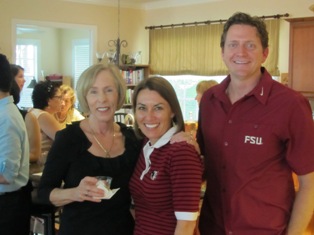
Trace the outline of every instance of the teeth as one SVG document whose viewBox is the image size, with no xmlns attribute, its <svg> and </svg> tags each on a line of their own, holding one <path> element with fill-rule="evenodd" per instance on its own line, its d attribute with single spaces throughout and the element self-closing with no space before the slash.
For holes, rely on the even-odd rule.
<svg viewBox="0 0 314 235">
<path fill-rule="evenodd" d="M 148 128 L 154 128 L 158 126 L 158 124 L 146 124 L 144 125 Z"/>
<path fill-rule="evenodd" d="M 240 64 L 246 64 L 248 62 L 236 61 L 235 62 L 235 63 Z"/>
<path fill-rule="evenodd" d="M 104 111 L 108 110 L 108 108 L 97 108 L 98 111 Z"/>
</svg>

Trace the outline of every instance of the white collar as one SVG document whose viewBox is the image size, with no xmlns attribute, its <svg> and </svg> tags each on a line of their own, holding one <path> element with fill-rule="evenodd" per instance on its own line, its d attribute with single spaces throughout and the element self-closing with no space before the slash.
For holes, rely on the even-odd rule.
<svg viewBox="0 0 314 235">
<path fill-rule="evenodd" d="M 149 171 L 151 163 L 150 158 L 151 153 L 153 152 L 154 148 L 159 148 L 165 145 L 169 142 L 171 138 L 177 131 L 177 127 L 176 125 L 172 127 L 159 139 L 158 138 L 157 142 L 153 145 L 152 146 L 149 140 L 143 148 L 143 153 L 144 155 L 146 168 L 143 171 L 140 178 L 142 180 L 146 173 Z"/>
</svg>

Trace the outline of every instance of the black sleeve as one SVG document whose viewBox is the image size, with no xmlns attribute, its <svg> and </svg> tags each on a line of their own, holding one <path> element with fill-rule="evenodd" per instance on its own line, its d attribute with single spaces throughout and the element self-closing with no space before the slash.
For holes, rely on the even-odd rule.
<svg viewBox="0 0 314 235">
<path fill-rule="evenodd" d="M 51 204 L 49 199 L 51 191 L 55 188 L 60 188 L 69 168 L 70 164 L 74 160 L 81 148 L 85 148 L 82 140 L 83 136 L 81 136 L 76 133 L 78 128 L 80 128 L 78 123 L 77 125 L 71 125 L 64 129 L 56 133 L 56 137 L 54 142 L 48 154 L 47 159 L 39 185 L 38 192 L 38 197 L 41 202 L 47 204 Z"/>
</svg>

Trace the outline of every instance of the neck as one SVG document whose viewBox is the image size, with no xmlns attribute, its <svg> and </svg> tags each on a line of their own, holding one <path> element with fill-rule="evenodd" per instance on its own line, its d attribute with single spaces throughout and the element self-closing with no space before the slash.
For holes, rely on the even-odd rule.
<svg viewBox="0 0 314 235">
<path fill-rule="evenodd" d="M 9 92 L 6 92 L 0 91 L 0 99 L 7 97 L 10 95 Z"/>
<path fill-rule="evenodd" d="M 88 119 L 88 123 L 90 127 L 92 132 L 96 134 L 100 134 L 105 135 L 114 133 L 114 122 L 100 122 L 94 119 L 93 116 L 90 116 Z"/>
<path fill-rule="evenodd" d="M 260 79 L 260 76 L 258 79 L 240 80 L 232 79 L 231 77 L 231 80 L 227 88 L 226 89 L 226 93 L 230 100 L 232 104 L 239 100 L 254 89 L 258 83 Z"/>
<path fill-rule="evenodd" d="M 55 114 L 55 117 L 59 120 L 57 121 L 61 122 L 65 121 L 67 117 L 67 113 L 65 112 L 66 113 L 59 112 Z"/>
</svg>

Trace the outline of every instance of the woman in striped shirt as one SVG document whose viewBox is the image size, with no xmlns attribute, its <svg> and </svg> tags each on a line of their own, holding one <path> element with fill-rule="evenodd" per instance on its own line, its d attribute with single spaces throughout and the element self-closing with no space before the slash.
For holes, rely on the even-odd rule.
<svg viewBox="0 0 314 235">
<path fill-rule="evenodd" d="M 172 86 L 166 79 L 159 77 L 151 77 L 138 84 L 134 91 L 133 98 L 133 109 L 136 121 L 134 129 L 139 136 L 144 138 L 143 147 L 130 183 L 130 189 L 135 206 L 135 228 L 134 235 L 177 235 L 181 234 L 188 235 L 192 235 L 194 230 L 198 215 L 199 205 L 202 170 L 201 161 L 193 145 L 183 142 L 170 144 L 170 140 L 173 135 L 184 130 L 184 123 L 182 114 L 176 94 Z"/>
</svg>

